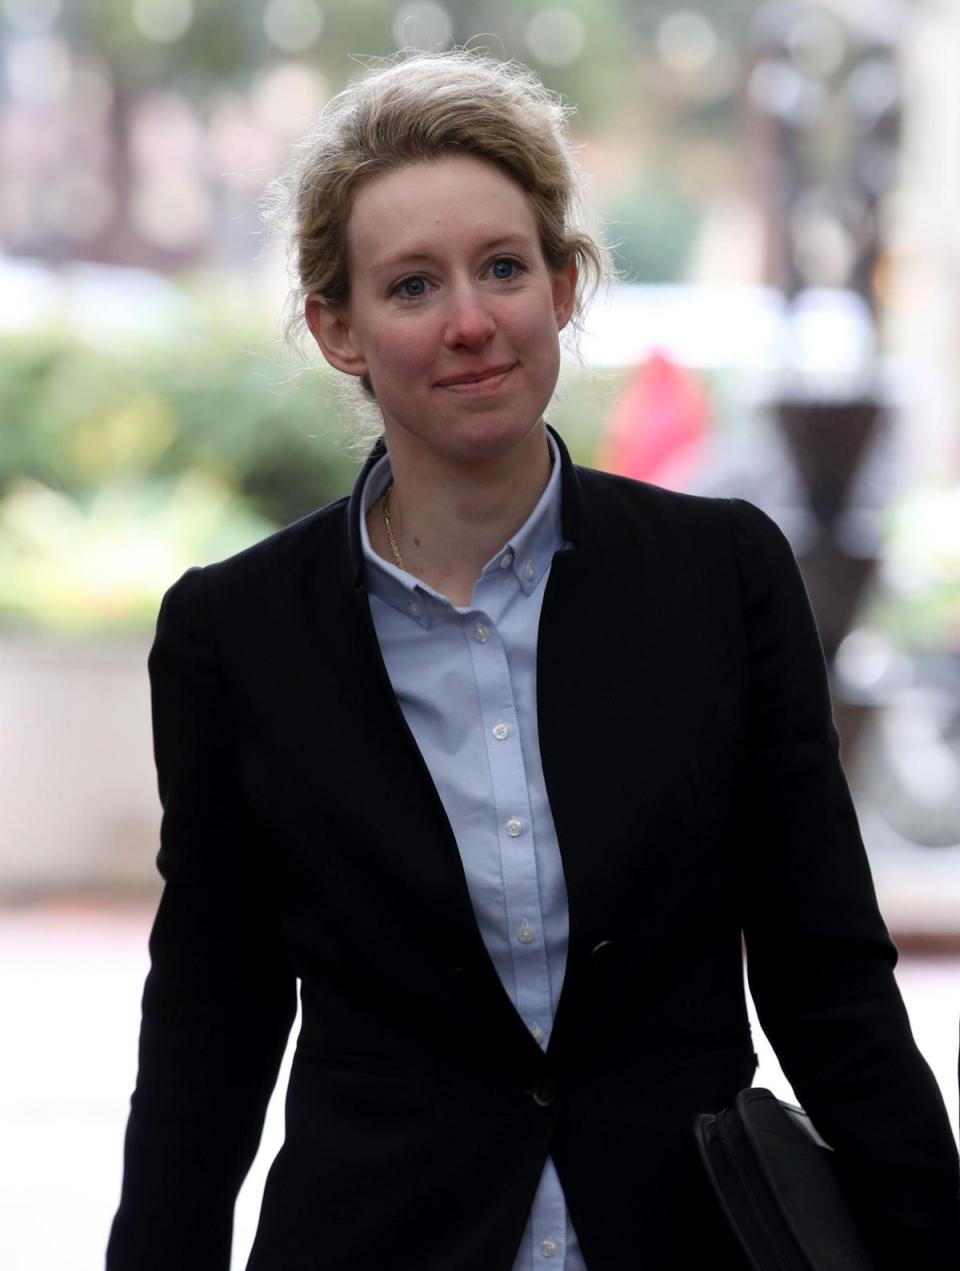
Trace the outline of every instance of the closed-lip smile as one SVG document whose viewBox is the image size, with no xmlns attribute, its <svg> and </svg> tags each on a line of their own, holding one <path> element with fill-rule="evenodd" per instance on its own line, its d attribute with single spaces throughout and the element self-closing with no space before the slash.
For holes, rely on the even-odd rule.
<svg viewBox="0 0 960 1271">
<path fill-rule="evenodd" d="M 447 377 L 436 381 L 436 387 L 452 387 L 460 385 L 468 385 L 477 383 L 500 376 L 513 369 L 513 363 L 500 365 Z"/>
</svg>

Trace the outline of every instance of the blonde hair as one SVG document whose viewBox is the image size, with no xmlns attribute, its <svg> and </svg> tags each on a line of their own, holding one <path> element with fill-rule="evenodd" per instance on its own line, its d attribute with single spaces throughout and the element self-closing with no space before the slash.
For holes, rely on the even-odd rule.
<svg viewBox="0 0 960 1271">
<path fill-rule="evenodd" d="M 552 270 L 577 262 L 578 280 L 573 322 L 576 326 L 587 300 L 608 273 L 608 254 L 583 227 L 582 188 L 566 126 L 571 110 L 526 67 L 462 48 L 442 53 L 397 54 L 330 100 L 310 132 L 299 143 L 288 171 L 267 189 L 266 214 L 287 237 L 293 283 L 288 302 L 286 329 L 289 337 L 303 333 L 305 298 L 315 291 L 334 307 L 349 302 L 350 290 L 346 233 L 353 196 L 362 181 L 392 169 L 457 153 L 488 160 L 513 179 L 529 198 L 536 220 L 545 261 Z"/>
</svg>

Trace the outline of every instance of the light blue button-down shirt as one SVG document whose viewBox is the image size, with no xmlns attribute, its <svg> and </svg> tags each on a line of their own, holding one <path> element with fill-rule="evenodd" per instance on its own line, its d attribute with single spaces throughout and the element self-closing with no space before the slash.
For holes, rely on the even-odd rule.
<svg viewBox="0 0 960 1271">
<path fill-rule="evenodd" d="M 457 608 L 443 595 L 372 551 L 366 527 L 366 510 L 381 496 L 392 478 L 387 454 L 370 470 L 363 491 L 361 530 L 372 616 L 389 677 L 401 708 L 428 766 L 457 840 L 480 932 L 506 992 L 539 1045 L 547 1047 L 559 999 L 568 951 L 568 907 L 561 858 L 541 765 L 536 710 L 536 651 L 542 600 L 554 553 L 565 546 L 561 530 L 559 453 L 548 433 L 553 466 L 547 488 L 525 524 L 484 566 L 468 608 Z M 547 1159 L 513 1271 L 586 1271 L 552 1159 Z"/>
</svg>

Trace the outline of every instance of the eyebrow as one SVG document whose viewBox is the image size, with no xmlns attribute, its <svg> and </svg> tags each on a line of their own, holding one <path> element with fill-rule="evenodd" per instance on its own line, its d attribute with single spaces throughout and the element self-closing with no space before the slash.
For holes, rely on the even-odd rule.
<svg viewBox="0 0 960 1271">
<path fill-rule="evenodd" d="M 423 263 L 431 263 L 436 255 L 427 248 L 417 247 L 409 251 L 402 251 L 386 257 L 379 261 L 375 260 L 370 264 L 373 269 L 386 271 L 403 266 L 412 266 Z M 480 254 L 511 248 L 521 248 L 529 250 L 531 239 L 522 234 L 509 234 L 495 237 L 479 244 L 476 250 Z"/>
</svg>

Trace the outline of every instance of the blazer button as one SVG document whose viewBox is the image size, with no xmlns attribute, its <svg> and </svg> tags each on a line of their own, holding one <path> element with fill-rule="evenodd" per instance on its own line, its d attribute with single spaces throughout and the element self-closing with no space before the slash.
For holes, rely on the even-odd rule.
<svg viewBox="0 0 960 1271">
<path fill-rule="evenodd" d="M 589 957 L 589 965 L 594 973 L 606 972 L 615 962 L 617 953 L 616 945 L 608 940 L 601 940 L 591 951 Z"/>
<path fill-rule="evenodd" d="M 556 1099 L 559 1093 L 559 1084 L 555 1078 L 545 1077 L 540 1079 L 534 1087 L 532 1093 L 533 1100 L 539 1107 L 549 1107 Z"/>
</svg>

